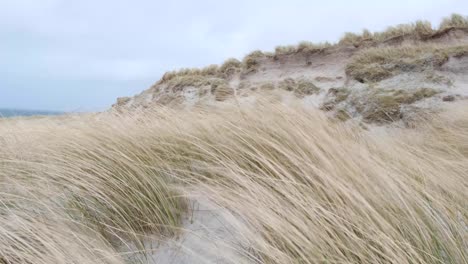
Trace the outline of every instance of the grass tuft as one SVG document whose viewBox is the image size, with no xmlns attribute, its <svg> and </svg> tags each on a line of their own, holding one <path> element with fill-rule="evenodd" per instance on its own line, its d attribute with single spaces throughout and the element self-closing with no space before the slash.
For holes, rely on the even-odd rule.
<svg viewBox="0 0 468 264">
<path fill-rule="evenodd" d="M 234 58 L 232 58 L 227 60 L 220 66 L 219 71 L 227 76 L 230 76 L 236 73 L 237 72 L 239 72 L 242 66 L 242 62 Z"/>
<path fill-rule="evenodd" d="M 437 90 L 429 88 L 421 88 L 413 90 L 392 90 L 386 91 L 377 89 L 370 92 L 364 102 L 362 99 L 359 101 L 355 100 L 351 103 L 356 107 L 357 111 L 361 113 L 364 121 L 370 123 L 377 123 L 379 124 L 388 123 L 400 120 L 403 116 L 401 110 L 402 106 L 412 104 L 423 99 L 429 98 L 439 93 Z"/>
<path fill-rule="evenodd" d="M 318 93 L 321 89 L 315 85 L 312 81 L 305 79 L 300 79 L 296 80 L 291 78 L 286 78 L 278 83 L 278 87 L 283 90 L 288 91 L 294 92 L 295 95 L 300 98 L 310 95 Z"/>
<path fill-rule="evenodd" d="M 450 17 L 446 18 L 444 18 L 439 27 L 440 31 L 441 30 L 449 28 L 468 28 L 468 18 L 467 16 L 463 16 L 459 14 L 452 14 Z"/>
<path fill-rule="evenodd" d="M 352 61 L 346 66 L 346 71 L 347 75 L 361 82 L 377 82 L 388 78 L 403 72 L 409 72 L 422 71 L 437 68 L 443 65 L 451 57 L 461 57 L 468 54 L 468 46 L 453 46 L 451 47 L 426 45 L 420 46 L 406 46 L 379 48 L 370 48 L 362 51 L 353 57 Z"/>
</svg>

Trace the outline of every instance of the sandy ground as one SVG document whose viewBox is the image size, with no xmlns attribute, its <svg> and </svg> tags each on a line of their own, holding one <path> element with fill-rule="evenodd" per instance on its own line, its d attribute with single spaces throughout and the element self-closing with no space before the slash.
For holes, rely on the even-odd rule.
<svg viewBox="0 0 468 264">
<path fill-rule="evenodd" d="M 145 241 L 145 251 L 149 253 L 146 260 L 141 254 L 132 254 L 128 262 L 132 262 L 138 259 L 144 263 L 159 264 L 195 264 L 208 263 L 218 264 L 233 263 L 252 263 L 244 259 L 238 249 L 246 248 L 247 243 L 237 231 L 242 229 L 242 223 L 226 210 L 214 204 L 201 196 L 193 196 L 191 202 L 192 208 L 184 222 L 182 233 L 177 237 L 159 243 L 160 239 L 156 238 Z M 235 228 L 232 223 L 238 223 Z M 229 219 L 229 225 L 227 219 Z"/>
</svg>

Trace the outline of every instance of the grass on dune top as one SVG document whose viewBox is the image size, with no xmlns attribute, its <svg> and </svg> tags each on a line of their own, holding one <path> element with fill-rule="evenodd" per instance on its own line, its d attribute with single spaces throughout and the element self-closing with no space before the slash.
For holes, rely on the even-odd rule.
<svg viewBox="0 0 468 264">
<path fill-rule="evenodd" d="M 414 23 L 397 25 L 389 28 L 381 32 L 375 32 L 373 33 L 368 30 L 364 30 L 362 34 L 350 33 L 345 33 L 338 43 L 332 44 L 327 42 L 321 43 L 313 43 L 309 41 L 301 41 L 298 45 L 277 46 L 274 52 L 264 52 L 257 50 L 249 53 L 241 60 L 230 58 L 220 65 L 212 65 L 199 69 L 195 68 L 191 69 L 188 68 L 177 71 L 167 72 L 158 83 L 165 83 L 173 78 L 188 75 L 194 75 L 227 79 L 235 73 L 248 73 L 256 70 L 256 69 L 265 58 L 276 58 L 283 55 L 320 53 L 329 48 L 339 46 L 354 45 L 358 46 L 365 42 L 378 44 L 396 38 L 410 36 L 423 42 L 428 40 L 432 37 L 452 29 L 460 29 L 464 30 L 468 29 L 468 17 L 458 14 L 454 14 L 444 19 L 436 29 L 427 21 L 418 21 Z"/>
</svg>

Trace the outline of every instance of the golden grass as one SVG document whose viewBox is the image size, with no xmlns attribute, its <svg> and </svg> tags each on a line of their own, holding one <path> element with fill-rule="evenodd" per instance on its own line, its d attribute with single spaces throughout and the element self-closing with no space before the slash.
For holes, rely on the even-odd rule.
<svg viewBox="0 0 468 264">
<path fill-rule="evenodd" d="M 454 28 L 468 28 L 468 16 L 464 16 L 459 14 L 452 14 L 450 17 L 443 19 L 439 27 L 441 30 L 444 29 L 453 27 Z"/>
<path fill-rule="evenodd" d="M 279 56 L 296 54 L 300 53 L 301 54 L 315 53 L 320 52 L 332 46 L 333 45 L 327 42 L 323 43 L 314 43 L 307 41 L 303 41 L 298 44 L 299 45 L 277 46 L 273 55 L 273 56 L 277 57 Z"/>
<path fill-rule="evenodd" d="M 260 63 L 260 59 L 264 58 L 266 56 L 265 55 L 262 51 L 258 50 L 257 50 L 250 53 L 246 56 L 245 56 L 243 60 L 243 64 L 244 72 L 249 72 L 256 71 Z"/>
<path fill-rule="evenodd" d="M 176 229 L 181 223 L 181 214 L 188 209 L 185 200 L 171 187 L 172 181 L 161 169 L 152 167 L 160 158 L 147 142 L 120 124 L 92 118 L 84 117 L 77 120 L 48 119 L 22 121 L 22 119 L 4 121 L 0 138 L 2 149 L 0 153 L 1 205 L 2 224 L 0 248 L 0 259 L 7 263 L 106 263 L 101 255 L 115 259 L 123 259 L 114 250 L 130 242 L 139 248 L 141 239 L 149 233 L 171 236 L 177 233 Z M 120 119 L 121 122 L 136 123 L 141 122 L 134 117 L 127 119 Z M 16 124 L 10 128 L 15 127 L 22 130 L 15 132 L 8 129 L 12 122 Z M 17 217 L 17 225 L 12 224 Z"/>
<path fill-rule="evenodd" d="M 444 18 L 438 28 L 434 28 L 429 21 L 420 20 L 413 23 L 405 24 L 401 24 L 396 26 L 392 26 L 381 32 L 375 32 L 373 33 L 367 30 L 363 30 L 361 34 L 349 32 L 345 33 L 338 43 L 342 45 L 353 45 L 357 47 L 367 41 L 374 43 L 381 43 L 393 40 L 394 39 L 407 37 L 416 40 L 424 41 L 444 32 L 448 29 L 454 28 L 457 29 L 468 29 L 468 17 L 458 14 L 452 14 L 450 17 Z"/>
<path fill-rule="evenodd" d="M 414 138 L 395 139 L 365 136 L 349 131 L 344 134 L 343 127 L 331 125 L 320 117 L 306 114 L 300 117 L 282 108 L 283 113 L 262 121 L 247 114 L 247 118 L 256 120 L 255 124 L 239 127 L 235 124 L 218 132 L 222 137 L 222 148 L 213 148 L 206 150 L 206 155 L 215 151 L 224 157 L 211 163 L 217 168 L 203 173 L 224 178 L 221 183 L 207 184 L 206 189 L 219 203 L 240 215 L 251 225 L 252 247 L 257 250 L 260 262 L 275 263 L 465 263 L 467 255 L 464 249 L 463 226 L 458 217 L 466 218 L 463 201 L 466 197 L 466 180 L 457 168 L 449 168 L 453 165 L 466 163 L 466 156 L 460 155 L 466 145 L 454 153 L 449 163 L 442 162 L 448 156 L 437 151 L 448 143 L 437 141 L 439 134 L 413 134 Z M 455 130 L 444 126 L 444 131 L 456 137 L 459 130 L 461 137 L 456 140 L 466 139 L 466 122 Z M 244 134 L 247 126 L 255 130 L 255 136 Z M 455 177 L 442 184 L 440 176 L 447 177 Z M 232 141 L 225 141 L 228 133 L 233 133 Z M 443 164 L 448 165 L 448 173 L 438 166 Z M 265 113 L 261 111 L 254 114 L 265 119 Z M 272 131 L 268 124 L 273 124 L 281 125 Z M 214 145 L 217 140 L 212 138 L 209 145 Z M 456 204 L 459 209 L 447 209 Z M 451 246 L 444 244 L 449 241 L 455 245 Z M 456 188 L 458 179 L 462 184 Z M 454 198 L 459 202 L 447 201 Z M 458 228 L 455 234 L 448 234 Z M 226 189 L 230 190 L 227 196 Z"/>
<path fill-rule="evenodd" d="M 245 258 L 262 263 L 466 263 L 468 259 L 466 248 L 468 169 L 468 110 L 465 105 L 445 116 L 436 116 L 416 130 L 389 130 L 387 134 L 367 132 L 355 125 L 331 122 L 321 112 L 277 104 L 260 104 L 255 107 L 242 109 L 233 106 L 222 109 L 169 110 L 163 109 L 117 116 L 112 114 L 31 120 L 13 119 L 0 121 L 0 263 L 123 263 L 130 246 L 151 235 L 171 236 L 179 232 L 182 214 L 187 210 L 183 196 L 184 190 L 196 188 L 214 203 L 228 210 L 241 219 L 242 236 L 249 242 L 237 250 Z"/>
<path fill-rule="evenodd" d="M 237 72 L 239 72 L 242 67 L 242 62 L 234 58 L 232 58 L 227 60 L 220 66 L 219 70 L 220 72 L 226 74 L 224 75 L 230 76 Z"/>
<path fill-rule="evenodd" d="M 366 41 L 370 42 L 375 43 L 385 42 L 395 38 L 403 37 L 408 36 L 412 36 L 418 38 L 422 38 L 427 37 L 435 33 L 430 23 L 426 21 L 418 21 L 412 24 L 403 24 L 395 26 L 389 27 L 384 31 L 372 33 L 365 29 L 361 34 L 348 32 L 340 39 L 339 44 L 350 45 L 354 45 L 357 47 L 361 44 Z"/>
</svg>

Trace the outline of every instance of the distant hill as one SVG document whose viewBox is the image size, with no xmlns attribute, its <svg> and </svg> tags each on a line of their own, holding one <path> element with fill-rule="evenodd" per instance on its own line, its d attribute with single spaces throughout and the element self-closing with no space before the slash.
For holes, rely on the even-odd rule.
<svg viewBox="0 0 468 264">
<path fill-rule="evenodd" d="M 62 112 L 54 111 L 34 110 L 14 109 L 1 109 L 0 107 L 0 118 L 3 117 L 25 116 L 46 115 L 59 115 L 64 113 Z"/>
</svg>

